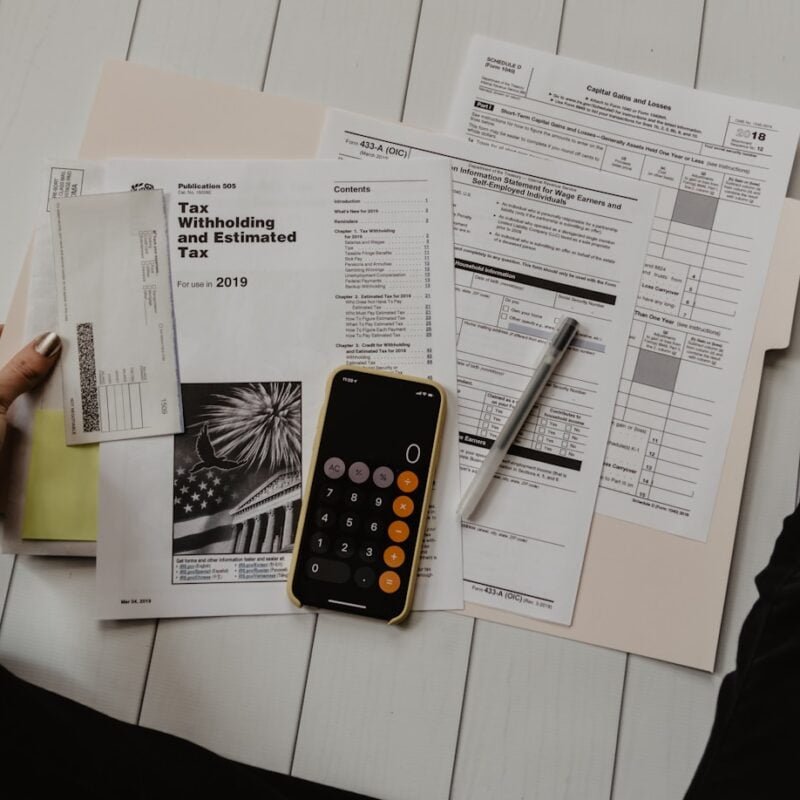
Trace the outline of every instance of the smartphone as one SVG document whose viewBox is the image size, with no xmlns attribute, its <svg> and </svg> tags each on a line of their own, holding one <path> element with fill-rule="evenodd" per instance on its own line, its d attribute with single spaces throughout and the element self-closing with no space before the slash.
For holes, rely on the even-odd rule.
<svg viewBox="0 0 800 800">
<path fill-rule="evenodd" d="M 446 406 L 446 392 L 434 381 L 345 365 L 329 376 L 302 505 L 287 588 L 293 603 L 383 619 L 391 624 L 403 621 L 411 607 Z"/>
</svg>

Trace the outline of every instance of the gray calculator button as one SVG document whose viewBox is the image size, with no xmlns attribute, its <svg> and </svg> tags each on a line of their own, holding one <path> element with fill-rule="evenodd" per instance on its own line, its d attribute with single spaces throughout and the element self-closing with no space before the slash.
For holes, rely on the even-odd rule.
<svg viewBox="0 0 800 800">
<path fill-rule="evenodd" d="M 381 466 L 376 469 L 373 474 L 373 480 L 376 486 L 380 488 L 386 488 L 392 485 L 394 480 L 394 473 L 389 467 Z"/>
<path fill-rule="evenodd" d="M 360 461 L 356 461 L 350 465 L 348 472 L 348 476 L 353 483 L 360 484 L 366 482 L 369 477 L 370 471 L 366 463 Z"/>
<path fill-rule="evenodd" d="M 324 473 L 328 478 L 335 479 L 339 478 L 344 475 L 345 469 L 345 463 L 341 458 L 335 457 L 330 457 L 325 461 L 323 469 Z"/>
</svg>

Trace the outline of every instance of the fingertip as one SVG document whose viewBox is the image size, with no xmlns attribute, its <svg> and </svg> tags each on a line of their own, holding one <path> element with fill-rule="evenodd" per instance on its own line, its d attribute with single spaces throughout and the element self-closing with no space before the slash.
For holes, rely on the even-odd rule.
<svg viewBox="0 0 800 800">
<path fill-rule="evenodd" d="M 6 411 L 10 405 L 19 395 L 36 387 L 51 373 L 61 349 L 61 342 L 56 334 L 46 333 L 36 339 L 16 354 L 4 365 L 0 366 L 0 415 Z"/>
<path fill-rule="evenodd" d="M 42 334 L 33 341 L 33 348 L 37 354 L 49 359 L 55 358 L 60 352 L 62 347 L 62 343 L 60 338 L 56 332 L 47 332 Z"/>
</svg>

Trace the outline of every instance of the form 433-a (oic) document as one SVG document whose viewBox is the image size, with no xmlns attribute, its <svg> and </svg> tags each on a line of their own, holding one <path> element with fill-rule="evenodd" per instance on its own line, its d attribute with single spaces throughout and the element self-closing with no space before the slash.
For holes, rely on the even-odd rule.
<svg viewBox="0 0 800 800">
<path fill-rule="evenodd" d="M 456 388 L 450 173 L 446 161 L 433 159 L 411 165 L 297 161 L 110 161 L 105 181 L 110 191 L 149 185 L 163 189 L 166 195 L 186 433 L 175 437 L 104 444 L 101 448 L 98 559 L 100 617 L 189 616 L 294 612 L 285 588 L 301 498 L 327 376 L 334 367 L 349 362 L 437 379 L 455 401 Z M 448 609 L 463 607 L 460 529 L 453 514 L 460 495 L 455 418 L 445 429 L 415 598 L 415 608 Z"/>
<path fill-rule="evenodd" d="M 658 204 L 652 226 L 606 456 L 597 508 L 600 513 L 701 541 L 707 539 L 733 419 L 800 128 L 800 114 L 795 110 L 688 89 L 477 36 L 473 41 L 454 97 L 448 132 L 475 143 L 531 157 L 581 164 L 598 173 L 621 175 L 658 187 Z"/>
<path fill-rule="evenodd" d="M 545 161 L 532 164 L 525 159 L 491 151 L 452 138 L 337 111 L 329 111 L 320 142 L 320 156 L 365 159 L 402 159 L 409 167 L 418 157 L 445 156 L 452 168 L 458 363 L 458 426 L 463 486 L 468 485 L 532 374 L 553 330 L 565 314 L 578 319 L 579 335 L 560 364 L 469 523 L 464 524 L 465 600 L 565 624 L 571 622 L 633 307 L 656 192 L 652 187 Z"/>
</svg>

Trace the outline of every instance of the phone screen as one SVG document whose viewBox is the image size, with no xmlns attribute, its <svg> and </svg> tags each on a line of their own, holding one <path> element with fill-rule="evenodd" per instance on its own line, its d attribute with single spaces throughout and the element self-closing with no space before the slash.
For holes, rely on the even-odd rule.
<svg viewBox="0 0 800 800">
<path fill-rule="evenodd" d="M 301 603 L 392 620 L 403 611 L 411 582 L 415 553 L 422 526 L 430 474 L 443 400 L 436 385 L 346 368 L 337 372 L 332 379 L 305 509 L 292 588 Z"/>
</svg>

